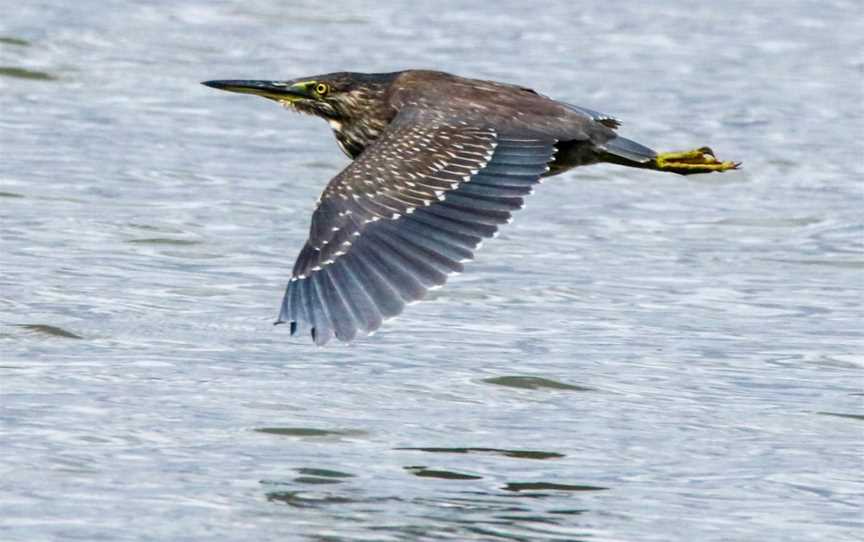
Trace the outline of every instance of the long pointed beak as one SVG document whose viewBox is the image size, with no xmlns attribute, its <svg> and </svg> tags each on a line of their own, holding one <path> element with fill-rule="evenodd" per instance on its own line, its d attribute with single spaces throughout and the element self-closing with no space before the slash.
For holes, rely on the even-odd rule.
<svg viewBox="0 0 864 542">
<path fill-rule="evenodd" d="M 286 82 L 272 81 L 240 80 L 214 80 L 202 82 L 202 84 L 209 87 L 231 92 L 251 94 L 275 100 L 284 101 L 292 101 L 298 99 L 310 97 L 305 86 L 295 85 Z"/>
</svg>

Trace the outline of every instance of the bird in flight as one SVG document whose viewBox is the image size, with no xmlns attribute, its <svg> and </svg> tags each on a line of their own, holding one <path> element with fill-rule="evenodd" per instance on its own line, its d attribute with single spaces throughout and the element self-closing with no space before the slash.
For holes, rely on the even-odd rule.
<svg viewBox="0 0 864 542">
<path fill-rule="evenodd" d="M 422 299 L 428 290 L 443 285 L 450 274 L 461 272 L 483 240 L 494 236 L 542 179 L 582 165 L 605 163 L 687 175 L 737 169 L 737 162 L 719 161 L 708 146 L 691 151 L 660 153 L 617 134 L 619 121 L 608 115 L 546 97 L 529 88 L 490 81 L 470 79 L 436 71 L 412 70 L 377 74 L 341 72 L 283 81 L 217 80 L 202 83 L 217 89 L 260 96 L 292 109 L 326 119 L 333 131 L 339 147 L 353 161 L 333 178 L 322 192 L 312 216 L 309 236 L 296 261 L 276 323 L 288 323 L 291 334 L 308 333 L 319 346 L 334 338 L 347 342 L 377 330 L 385 320 L 401 313 L 406 304 Z"/>
</svg>

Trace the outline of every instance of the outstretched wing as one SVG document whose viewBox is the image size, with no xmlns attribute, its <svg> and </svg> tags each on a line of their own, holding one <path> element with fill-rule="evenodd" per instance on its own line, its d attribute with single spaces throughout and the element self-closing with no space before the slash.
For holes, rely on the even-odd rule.
<svg viewBox="0 0 864 542">
<path fill-rule="evenodd" d="M 382 136 L 328 184 L 313 215 L 309 238 L 297 259 L 285 295 L 277 323 L 290 323 L 292 335 L 309 329 L 316 344 L 324 344 L 334 336 L 344 342 L 377 329 L 384 320 L 400 313 L 406 304 L 421 299 L 429 289 L 443 285 L 448 275 L 463 270 L 462 262 L 470 260 L 483 239 L 495 235 L 499 225 L 510 221 L 511 213 L 523 207 L 523 199 L 546 171 L 555 151 L 555 140 L 544 136 L 499 133 L 495 128 L 402 113 Z"/>
</svg>

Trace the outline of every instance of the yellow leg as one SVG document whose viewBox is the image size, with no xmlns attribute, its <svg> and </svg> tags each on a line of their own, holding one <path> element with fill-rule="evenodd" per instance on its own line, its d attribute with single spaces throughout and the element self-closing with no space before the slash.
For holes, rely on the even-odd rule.
<svg viewBox="0 0 864 542">
<path fill-rule="evenodd" d="M 675 172 L 684 174 L 695 173 L 722 172 L 729 170 L 736 169 L 740 166 L 740 162 L 725 161 L 721 162 L 716 159 L 712 150 L 706 146 L 698 149 L 687 151 L 680 151 L 661 153 L 655 158 L 655 165 L 658 170 Z"/>
</svg>

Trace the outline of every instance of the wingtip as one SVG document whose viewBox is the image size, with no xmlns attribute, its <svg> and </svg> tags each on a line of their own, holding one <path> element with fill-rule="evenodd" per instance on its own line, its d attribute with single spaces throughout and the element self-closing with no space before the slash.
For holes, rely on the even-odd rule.
<svg viewBox="0 0 864 542">
<path fill-rule="evenodd" d="M 331 337 L 329 333 L 321 333 L 317 328 L 313 327 L 310 332 L 312 340 L 317 347 L 322 347 L 326 345 L 329 341 Z"/>
<path fill-rule="evenodd" d="M 273 322 L 273 326 L 277 326 L 285 324 L 289 324 L 290 335 L 293 336 L 297 334 L 298 328 L 298 322 L 291 320 L 284 320 L 280 318 L 277 321 Z"/>
</svg>

